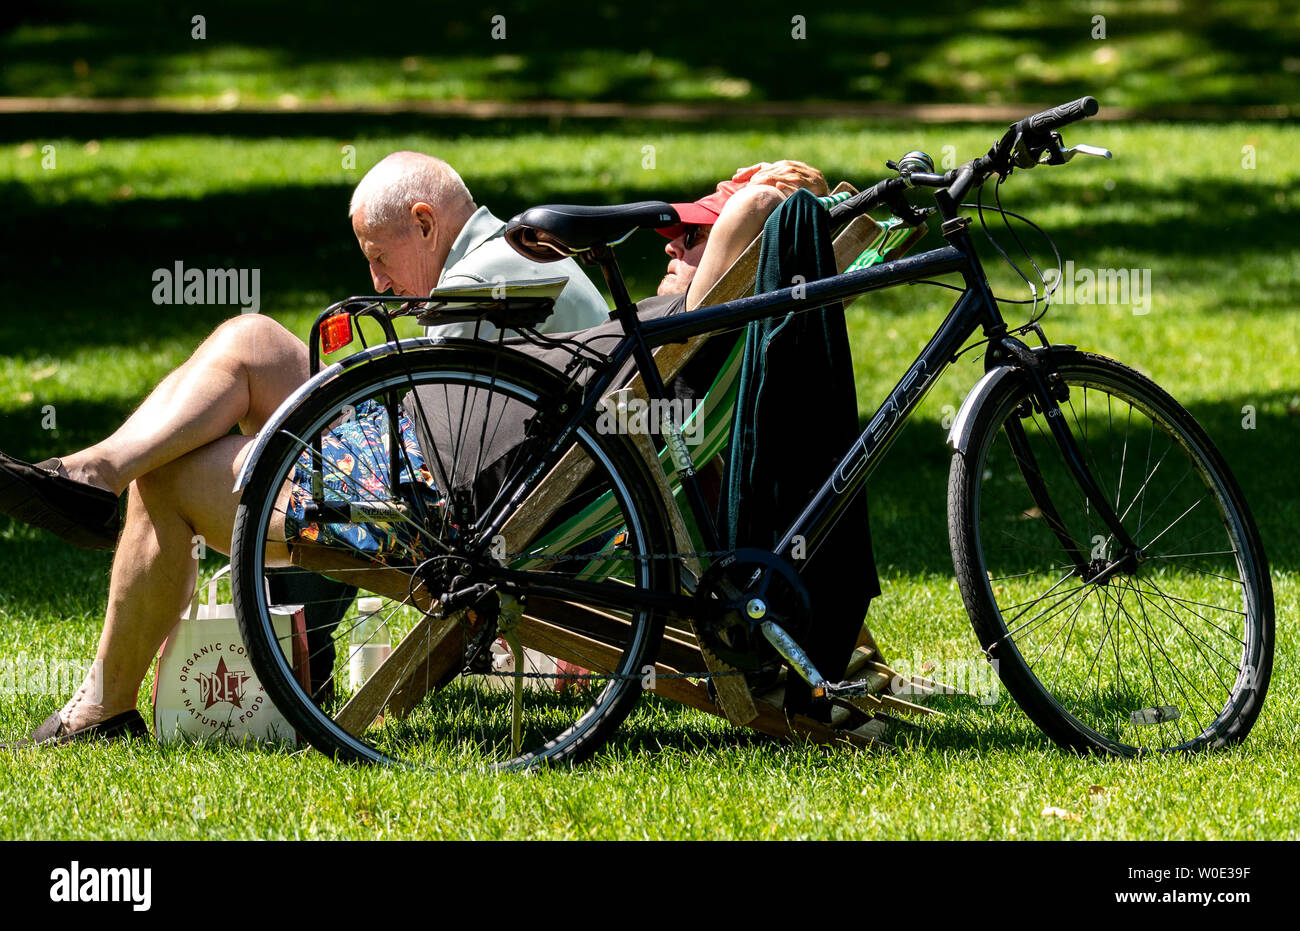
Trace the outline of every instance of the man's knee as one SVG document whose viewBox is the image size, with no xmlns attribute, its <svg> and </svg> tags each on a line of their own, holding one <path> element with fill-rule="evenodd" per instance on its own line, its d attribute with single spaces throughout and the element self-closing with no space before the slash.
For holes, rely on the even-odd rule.
<svg viewBox="0 0 1300 931">
<path fill-rule="evenodd" d="M 233 489 L 236 471 L 252 442 L 252 437 L 228 435 L 147 472 L 130 484 L 129 493 L 134 501 L 146 510 L 175 514 L 192 526 L 225 527 L 232 521 L 239 498 Z M 229 534 L 227 530 L 223 536 L 228 539 Z"/>
<path fill-rule="evenodd" d="M 245 314 L 223 321 L 209 339 L 224 354 L 232 356 L 246 362 L 272 362 L 280 366 L 295 361 L 300 357 L 305 368 L 307 354 L 305 345 L 286 328 L 272 318 L 259 314 Z"/>
<path fill-rule="evenodd" d="M 147 508 L 151 505 L 155 506 L 171 495 L 176 486 L 176 462 L 172 461 L 157 467 L 141 475 L 131 482 L 127 490 L 128 500 L 128 509 L 134 504 L 143 505 Z"/>
</svg>

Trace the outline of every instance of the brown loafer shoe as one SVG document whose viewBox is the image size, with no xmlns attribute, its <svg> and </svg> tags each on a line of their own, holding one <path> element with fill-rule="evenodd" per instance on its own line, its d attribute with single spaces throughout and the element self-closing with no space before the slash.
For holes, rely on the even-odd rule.
<svg viewBox="0 0 1300 931">
<path fill-rule="evenodd" d="M 57 711 L 51 715 L 26 738 L 0 745 L 0 750 L 15 750 L 46 746 L 56 746 L 80 741 L 121 739 L 131 737 L 143 738 L 149 736 L 150 730 L 137 710 L 132 709 L 87 727 L 65 733 L 60 715 Z"/>
<path fill-rule="evenodd" d="M 114 549 L 121 525 L 118 498 L 109 491 L 68 477 L 66 470 L 57 458 L 34 464 L 15 459 L 0 453 L 0 513 L 48 531 L 81 548 L 96 550 Z"/>
</svg>

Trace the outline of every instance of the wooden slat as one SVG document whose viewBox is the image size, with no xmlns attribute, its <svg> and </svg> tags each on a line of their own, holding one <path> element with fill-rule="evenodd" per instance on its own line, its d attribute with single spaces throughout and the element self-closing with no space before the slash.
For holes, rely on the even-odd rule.
<svg viewBox="0 0 1300 931">
<path fill-rule="evenodd" d="M 845 675 L 845 680 L 867 679 L 870 683 L 868 687 L 873 694 L 881 692 L 888 688 L 892 680 L 892 675 L 873 668 L 874 662 L 873 655 L 862 649 L 857 649 L 850 660 Z"/>
<path fill-rule="evenodd" d="M 291 562 L 301 568 L 322 574 L 401 603 L 409 601 L 425 615 L 412 631 L 397 645 L 371 678 L 345 705 L 336 719 L 350 733 L 359 734 L 384 711 L 401 718 L 408 714 L 430 689 L 440 683 L 463 658 L 464 639 L 459 629 L 463 611 L 440 621 L 429 616 L 437 605 L 420 581 L 412 591 L 410 575 L 400 570 L 383 567 L 354 557 L 334 547 L 297 543 L 292 547 Z"/>
<path fill-rule="evenodd" d="M 616 668 L 622 657 L 621 650 L 536 616 L 530 603 L 519 623 L 518 630 L 521 643 L 537 651 L 587 669 L 608 671 Z M 686 679 L 663 678 L 656 681 L 656 693 L 693 707 L 700 707 L 701 693 L 711 713 L 722 714 L 707 698 L 707 688 L 698 686 Z M 663 662 L 655 662 L 656 673 L 667 675 L 677 671 Z"/>
<path fill-rule="evenodd" d="M 835 239 L 833 244 L 837 271 L 841 273 L 882 234 L 883 228 L 872 218 L 865 214 L 854 219 Z"/>
<path fill-rule="evenodd" d="M 970 696 L 968 693 L 942 682 L 923 676 L 903 676 L 881 661 L 873 661 L 871 667 L 875 674 L 886 676 L 891 682 L 896 679 L 908 684 L 920 694 L 945 694 Z"/>
<path fill-rule="evenodd" d="M 525 613 L 518 627 L 521 642 L 537 650 L 586 668 L 602 664 L 612 668 L 621 656 L 621 652 L 609 646 Z M 838 731 L 820 722 L 799 715 L 787 716 L 782 710 L 759 700 L 755 705 L 755 716 L 745 725 L 776 737 L 808 740 L 826 744 L 845 743 L 857 746 L 867 746 L 873 742 L 869 736 L 852 732 Z M 674 701 L 725 718 L 723 711 L 709 699 L 707 686 L 686 679 L 656 677 L 654 693 Z M 655 663 L 656 674 L 671 673 L 677 671 L 661 663 Z M 715 688 L 723 679 L 714 679 Z"/>
<path fill-rule="evenodd" d="M 351 734 L 360 735 L 383 712 L 390 699 L 402 688 L 419 691 L 419 684 L 409 681 L 413 672 L 449 659 L 454 652 L 453 646 L 462 642 L 461 624 L 465 611 L 460 609 L 444 618 L 424 617 L 396 647 L 367 681 L 347 702 L 335 717 L 336 722 Z M 409 695 L 405 706 L 407 710 L 414 704 Z"/>
<path fill-rule="evenodd" d="M 338 547 L 298 542 L 292 545 L 291 563 L 298 567 L 400 602 L 408 601 L 424 613 L 432 608 L 433 599 L 422 582 L 416 584 L 413 591 L 409 573 L 374 562 L 357 558 Z"/>
<path fill-rule="evenodd" d="M 581 447 L 574 445 L 548 474 L 533 492 L 508 519 L 501 532 L 505 538 L 507 552 L 516 553 L 523 552 L 550 518 L 589 474 L 594 465 L 593 461 Z"/>
<path fill-rule="evenodd" d="M 846 700 L 871 714 L 882 710 L 887 709 L 923 716 L 941 715 L 939 711 L 910 702 L 885 693 L 875 695 L 868 695 L 851 697 Z"/>
<path fill-rule="evenodd" d="M 609 643 L 626 643 L 629 635 L 630 620 L 597 608 L 545 597 L 529 596 L 527 612 L 534 617 L 576 633 Z M 696 645 L 680 640 L 676 632 L 665 632 L 657 659 L 660 664 L 681 671 L 696 671 L 703 668 L 703 660 Z M 546 653 L 545 649 L 532 644 L 533 649 Z"/>
<path fill-rule="evenodd" d="M 855 646 L 860 649 L 865 651 L 872 661 L 883 662 L 883 656 L 872 634 L 864 620 Z"/>
<path fill-rule="evenodd" d="M 399 719 L 406 718 L 429 693 L 442 685 L 456 674 L 465 658 L 466 644 L 464 631 L 457 631 L 458 623 L 452 627 L 436 627 L 426 646 L 425 655 L 411 663 L 409 670 L 393 692 L 386 705 L 385 712 Z"/>
</svg>

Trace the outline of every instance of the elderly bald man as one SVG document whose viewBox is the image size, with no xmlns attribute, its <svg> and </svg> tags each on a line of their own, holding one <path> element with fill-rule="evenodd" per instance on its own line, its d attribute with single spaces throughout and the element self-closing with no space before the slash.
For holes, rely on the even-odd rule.
<svg viewBox="0 0 1300 931">
<path fill-rule="evenodd" d="M 252 314 L 225 321 L 179 369 L 167 376 L 119 430 L 101 443 L 62 458 L 32 465 L 0 455 L 0 512 L 45 528 L 82 547 L 116 548 L 105 621 L 94 666 L 76 695 L 16 747 L 149 732 L 136 710 L 139 687 L 160 644 L 187 605 L 195 584 L 194 535 L 201 535 L 214 550 L 227 551 L 239 497 L 228 492 L 258 429 L 307 375 L 307 349 L 299 339 L 270 318 Z M 457 173 L 441 159 L 400 151 L 377 163 L 357 187 L 350 208 L 353 230 L 369 264 L 376 291 L 418 298 L 436 286 L 564 275 L 570 278 L 543 330 L 568 333 L 600 324 L 609 316 L 605 301 L 572 259 L 541 265 L 521 257 L 502 239 L 503 222 L 475 204 Z M 782 197 L 801 186 L 825 192 L 822 174 L 800 162 L 783 161 L 741 169 L 712 195 L 681 207 L 686 224 L 666 230 L 668 271 L 646 313 L 676 312 L 695 305 L 755 235 Z M 128 492 L 126 522 L 118 538 L 118 495 Z M 468 335 L 475 324 L 454 324 L 432 332 Z"/>
<path fill-rule="evenodd" d="M 595 326 L 607 320 L 609 309 L 603 297 L 572 259 L 545 265 L 530 261 L 511 248 L 503 237 L 505 223 L 474 203 L 460 176 L 444 161 L 413 152 L 396 152 L 376 164 L 355 189 L 350 210 L 354 233 L 368 261 L 376 290 L 411 297 L 425 296 L 435 287 L 564 276 L 570 279 L 556 302 L 555 311 L 540 329 L 544 332 L 570 332 Z M 497 332 L 490 323 L 465 322 L 428 328 L 431 335 L 490 338 Z"/>
<path fill-rule="evenodd" d="M 116 550 L 110 580 L 107 611 L 93 668 L 75 695 L 35 730 L 25 745 L 148 732 L 136 708 L 139 687 L 159 646 L 186 607 L 197 578 L 192 539 L 198 534 L 214 549 L 225 553 L 231 540 L 238 499 L 230 490 L 256 433 L 289 394 L 308 377 L 308 351 L 302 340 L 270 318 L 252 313 L 224 321 L 181 366 L 167 376 L 118 430 L 98 444 L 63 457 L 32 465 L 0 454 L 0 512 L 52 531 L 77 546 Z M 608 305 L 572 259 L 541 267 L 517 254 L 500 236 L 504 223 L 475 203 L 460 176 L 443 160 L 412 152 L 397 152 L 378 162 L 357 186 L 349 209 L 353 230 L 366 257 L 377 291 L 417 297 L 439 285 L 564 275 L 570 278 L 543 330 L 555 332 L 583 329 L 607 320 Z M 472 323 L 438 328 L 439 335 L 471 335 Z M 126 520 L 119 533 L 118 497 L 127 492 Z"/>
</svg>

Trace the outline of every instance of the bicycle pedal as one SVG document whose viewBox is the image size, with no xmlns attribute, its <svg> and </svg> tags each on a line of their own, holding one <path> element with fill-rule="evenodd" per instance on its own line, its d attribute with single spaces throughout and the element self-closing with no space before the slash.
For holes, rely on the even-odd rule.
<svg viewBox="0 0 1300 931">
<path fill-rule="evenodd" d="M 868 696 L 873 694 L 872 689 L 873 679 L 863 679 L 823 684 L 821 697 L 828 700 Z"/>
</svg>

